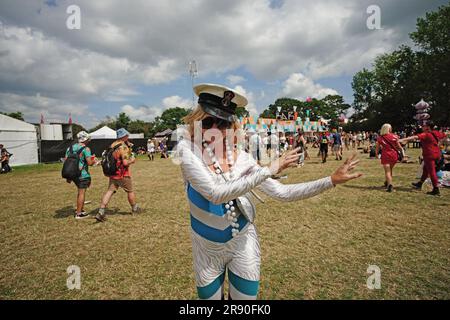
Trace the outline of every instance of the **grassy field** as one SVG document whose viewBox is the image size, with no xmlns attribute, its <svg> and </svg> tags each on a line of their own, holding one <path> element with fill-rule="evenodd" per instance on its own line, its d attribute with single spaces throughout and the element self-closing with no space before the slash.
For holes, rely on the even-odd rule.
<svg viewBox="0 0 450 320">
<path fill-rule="evenodd" d="M 192 268 L 189 215 L 179 167 L 175 166 L 170 160 L 158 159 L 153 163 L 142 157 L 133 168 L 134 182 L 139 202 L 145 209 L 144 214 L 131 216 L 124 191 L 117 192 L 110 204 L 108 221 L 102 224 L 89 219 L 78 221 L 73 218 L 76 189 L 73 184 L 67 184 L 60 176 L 60 164 L 21 169 L 0 177 L 0 299 L 197 299 Z M 381 186 L 384 180 L 382 168 L 377 160 L 370 160 L 362 153 L 359 171 L 364 173 L 363 177 L 313 198 L 301 202 L 281 203 L 265 197 L 266 203 L 257 205 L 257 226 L 261 243 L 262 259 L 260 299 L 450 299 L 450 190 L 442 190 L 442 197 L 429 196 L 420 191 L 411 191 L 410 184 L 415 178 L 418 164 L 400 164 L 394 169 L 396 193 L 387 194 Z M 322 165 L 314 155 L 303 168 L 288 170 L 284 184 L 310 180 L 331 174 L 339 163 L 333 159 Z M 85 207 L 93 215 L 107 186 L 107 179 L 102 175 L 101 168 L 95 166 L 92 170 L 93 182 L 86 199 L 93 202 Z M 81 267 L 81 290 L 68 290 L 66 286 L 67 268 L 70 264 Z M 381 270 L 381 290 L 369 290 L 366 286 L 368 265 L 378 265 Z M 417 156 L 419 151 L 413 150 L 411 154 Z"/>
</svg>

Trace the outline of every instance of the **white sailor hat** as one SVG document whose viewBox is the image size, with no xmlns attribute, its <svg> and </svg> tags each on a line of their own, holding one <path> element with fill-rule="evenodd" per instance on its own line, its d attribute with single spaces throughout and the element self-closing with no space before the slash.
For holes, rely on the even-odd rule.
<svg viewBox="0 0 450 320">
<path fill-rule="evenodd" d="M 231 122 L 235 121 L 236 109 L 238 107 L 245 107 L 248 102 L 246 98 L 235 90 L 219 85 L 206 83 L 197 85 L 192 89 L 199 98 L 198 103 L 205 112 L 218 118 L 226 120 Z"/>
</svg>

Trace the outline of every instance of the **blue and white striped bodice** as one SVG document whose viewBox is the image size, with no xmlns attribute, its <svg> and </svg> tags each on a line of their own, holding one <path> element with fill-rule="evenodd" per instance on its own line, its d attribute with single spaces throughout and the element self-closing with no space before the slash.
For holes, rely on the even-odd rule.
<svg viewBox="0 0 450 320">
<path fill-rule="evenodd" d="M 232 228 L 229 221 L 227 219 L 225 204 L 216 205 L 206 199 L 188 183 L 187 186 L 187 195 L 189 200 L 191 217 L 191 226 L 194 231 L 201 236 L 206 239 L 214 242 L 225 243 L 232 239 Z M 238 207 L 236 207 L 236 214 L 237 222 L 239 225 L 238 230 L 241 231 L 249 223 L 245 217 L 240 211 Z"/>
</svg>

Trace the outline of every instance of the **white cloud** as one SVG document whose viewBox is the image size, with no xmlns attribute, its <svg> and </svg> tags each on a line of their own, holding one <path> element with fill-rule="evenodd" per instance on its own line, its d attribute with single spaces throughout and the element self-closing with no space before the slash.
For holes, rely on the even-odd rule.
<svg viewBox="0 0 450 320">
<path fill-rule="evenodd" d="M 243 87 L 239 85 L 238 85 L 233 88 L 233 89 L 247 98 L 248 102 L 247 106 L 245 107 L 252 116 L 255 116 L 259 114 L 259 113 L 256 106 L 254 93 L 250 91 L 249 92 Z"/>
<path fill-rule="evenodd" d="M 183 98 L 177 95 L 173 95 L 175 96 L 170 96 L 163 99 L 162 102 L 162 103 L 165 108 L 180 107 L 188 109 L 192 108 L 193 105 L 192 100 L 186 99 Z"/>
<path fill-rule="evenodd" d="M 290 75 L 288 79 L 284 81 L 283 86 L 282 92 L 283 96 L 288 97 L 304 100 L 308 96 L 320 99 L 328 95 L 334 95 L 339 93 L 335 90 L 330 88 L 326 88 L 321 85 L 313 82 L 314 81 L 300 73 L 294 73 Z"/>
<path fill-rule="evenodd" d="M 70 114 L 71 114 L 74 122 L 78 122 L 77 119 L 88 112 L 88 106 L 83 104 L 76 104 L 68 103 L 62 100 L 47 97 L 40 94 L 39 93 L 33 96 L 28 96 L 9 93 L 0 93 L 0 110 L 3 112 L 22 112 L 25 116 L 25 121 L 38 122 L 42 113 L 46 122 L 67 122 Z"/>
<path fill-rule="evenodd" d="M 114 89 L 109 92 L 107 92 L 105 97 L 103 98 L 107 101 L 116 102 L 126 101 L 129 97 L 137 96 L 141 94 L 137 91 L 133 89 L 129 88 L 117 88 L 119 89 Z"/>
<path fill-rule="evenodd" d="M 175 107 L 190 108 L 192 107 L 192 101 L 188 100 L 176 95 L 173 96 L 165 97 L 158 106 L 149 106 L 143 105 L 135 107 L 129 104 L 121 106 L 121 111 L 126 113 L 132 119 L 136 119 L 146 121 L 153 121 L 155 117 L 160 116 L 164 110 Z"/>
<path fill-rule="evenodd" d="M 192 56 L 198 61 L 200 74 L 207 75 L 212 73 L 229 71 L 242 67 L 257 77 L 263 79 L 273 79 L 286 77 L 295 70 L 300 70 L 310 77 L 332 76 L 351 73 L 370 63 L 378 51 L 368 49 L 377 48 L 387 51 L 408 39 L 404 24 L 414 27 L 415 18 L 429 7 L 445 1 L 433 0 L 428 6 L 419 0 L 409 1 L 378 0 L 383 13 L 398 14 L 397 19 L 383 14 L 383 30 L 371 31 L 366 26 L 366 8 L 373 3 L 369 0 L 360 1 L 346 0 L 339 1 L 323 0 L 312 1 L 300 0 L 286 0 L 274 9 L 267 0 L 256 0 L 248 1 L 230 0 L 223 3 L 218 1 L 200 0 L 184 5 L 174 0 L 153 1 L 135 0 L 124 5 L 122 1 L 116 0 L 100 1 L 80 0 L 76 2 L 82 9 L 82 29 L 73 33 L 64 28 L 66 15 L 64 2 L 54 8 L 23 0 L 0 4 L 0 10 L 6 21 L 35 28 L 59 44 L 65 43 L 87 54 L 94 53 L 116 60 L 126 59 L 132 74 L 146 84 L 167 83 L 176 79 L 186 72 L 186 63 Z M 27 64 L 32 55 L 25 53 L 23 61 Z M 235 85 L 239 83 L 232 79 L 229 84 Z"/>
<path fill-rule="evenodd" d="M 131 119 L 136 120 L 150 121 L 154 120 L 155 117 L 160 115 L 162 113 L 163 109 L 162 107 L 142 106 L 134 107 L 130 105 L 125 105 L 121 107 L 121 111 L 126 113 Z"/>
<path fill-rule="evenodd" d="M 228 76 L 227 77 L 227 81 L 233 86 L 240 83 L 244 82 L 246 79 L 244 77 L 237 75 L 230 75 Z"/>
<path fill-rule="evenodd" d="M 6 0 L 0 3 L 0 92 L 24 96 L 24 100 L 40 91 L 42 96 L 61 102 L 54 105 L 55 115 L 65 111 L 64 106 L 88 106 L 91 100 L 122 102 L 131 107 L 134 98 L 142 92 L 133 91 L 145 85 L 151 87 L 163 84 L 171 84 L 188 77 L 186 63 L 194 57 L 199 67 L 199 75 L 204 78 L 231 73 L 225 80 L 232 86 L 250 82 L 237 71 L 242 70 L 269 86 L 285 78 L 283 93 L 296 96 L 316 95 L 321 96 L 334 91 L 319 84 L 321 78 L 348 75 L 370 65 L 376 55 L 389 51 L 408 40 L 408 33 L 414 30 L 417 17 L 447 2 L 443 0 L 377 0 L 382 10 L 382 30 L 370 30 L 366 28 L 367 8 L 374 1 L 284 0 L 276 3 L 266 0 L 243 1 L 239 0 L 218 1 L 202 0 L 183 2 L 172 0 L 135 0 L 125 3 L 119 0 L 76 0 L 82 15 L 82 30 L 68 30 L 65 26 L 67 1 L 58 1 L 56 6 L 47 6 L 44 1 Z M 253 99 L 248 109 L 256 110 L 256 102 L 276 93 L 267 86 L 262 94 L 246 94 Z M 134 111 L 147 117 L 166 105 L 161 104 L 161 108 L 147 107 L 132 107 Z"/>
</svg>

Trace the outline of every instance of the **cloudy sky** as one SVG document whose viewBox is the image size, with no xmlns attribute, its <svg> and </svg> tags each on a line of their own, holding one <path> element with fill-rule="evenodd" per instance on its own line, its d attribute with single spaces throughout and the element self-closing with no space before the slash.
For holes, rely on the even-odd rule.
<svg viewBox="0 0 450 320">
<path fill-rule="evenodd" d="M 449 1 L 429 0 L 314 0 L 118 0 L 0 0 L 0 111 L 7 112 L 23 111 L 27 121 L 38 122 L 42 113 L 47 121 L 66 121 L 70 112 L 74 121 L 90 128 L 106 117 L 125 111 L 133 118 L 151 120 L 165 109 L 174 106 L 192 107 L 192 88 L 188 62 L 194 59 L 197 63 L 198 73 L 194 83 L 212 82 L 226 85 L 244 93 L 249 99 L 249 110 L 256 114 L 279 97 L 290 97 L 304 99 L 308 96 L 320 98 L 328 94 L 342 94 L 347 102 L 352 103 L 351 79 L 354 73 L 364 67 L 369 67 L 378 54 L 391 51 L 403 43 L 411 44 L 408 34 L 415 29 L 416 18 Z M 381 10 L 381 30 L 370 30 L 366 23 L 368 17 L 367 8 L 371 5 L 378 5 Z M 81 30 L 67 29 L 66 22 L 69 16 L 66 9 L 71 5 L 77 5 L 81 12 Z"/>
</svg>

